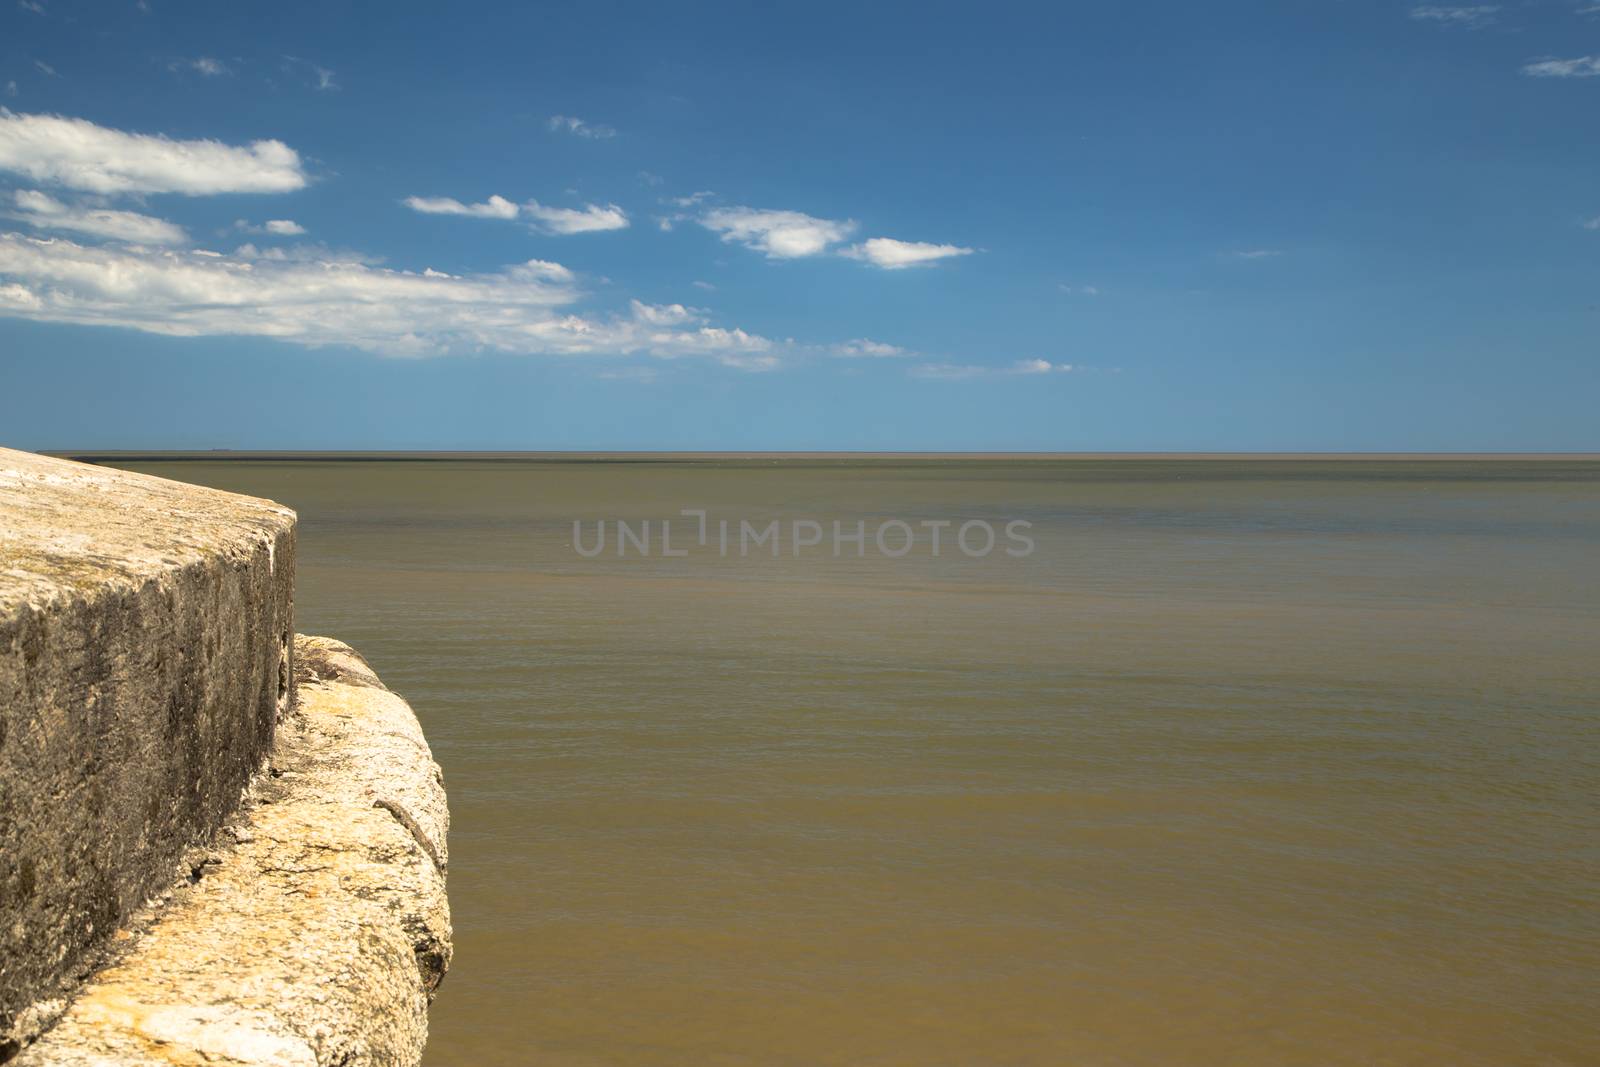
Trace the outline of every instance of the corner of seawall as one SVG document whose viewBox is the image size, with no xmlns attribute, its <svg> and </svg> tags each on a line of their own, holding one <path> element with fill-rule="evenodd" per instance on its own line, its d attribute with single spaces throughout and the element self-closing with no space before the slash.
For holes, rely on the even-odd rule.
<svg viewBox="0 0 1600 1067">
<path fill-rule="evenodd" d="M 37 1064 L 416 1064 L 427 1034 L 427 1008 L 452 956 L 445 878 L 448 815 L 441 777 L 413 713 L 348 646 L 328 639 L 292 636 L 295 514 L 278 504 L 170 481 L 0 449 L 0 1061 Z"/>
<path fill-rule="evenodd" d="M 190 874 L 120 936 L 129 943 L 117 961 L 89 978 L 52 1029 L 22 1052 L 14 1067 L 196 1064 L 295 1065 L 417 1064 L 426 1041 L 428 1005 L 451 960 L 451 928 L 445 889 L 448 817 L 442 779 L 411 708 L 384 687 L 355 651 L 335 640 L 296 635 L 297 699 L 281 727 L 268 764 L 212 847 L 192 853 Z"/>
</svg>

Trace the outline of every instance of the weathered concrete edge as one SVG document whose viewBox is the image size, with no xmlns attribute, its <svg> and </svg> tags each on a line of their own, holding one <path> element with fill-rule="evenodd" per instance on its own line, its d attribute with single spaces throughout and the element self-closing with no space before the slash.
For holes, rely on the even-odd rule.
<svg viewBox="0 0 1600 1067">
<path fill-rule="evenodd" d="M 445 889 L 448 817 L 442 777 L 410 706 L 386 689 L 356 652 L 334 640 L 296 635 L 297 702 L 279 728 L 268 767 L 252 784 L 240 811 L 166 899 L 113 936 L 126 947 L 119 960 L 89 978 L 55 1026 L 15 1060 L 17 1067 L 92 1065 L 415 1065 L 421 1057 L 427 1034 L 427 1007 L 451 959 L 451 929 Z"/>
<path fill-rule="evenodd" d="M 108 937 L 170 882 L 186 851 L 211 840 L 268 754 L 278 719 L 290 704 L 295 512 L 275 503 L 199 486 L 0 449 L 0 1062 L 53 1021 L 60 1004 L 107 955 Z"/>
</svg>

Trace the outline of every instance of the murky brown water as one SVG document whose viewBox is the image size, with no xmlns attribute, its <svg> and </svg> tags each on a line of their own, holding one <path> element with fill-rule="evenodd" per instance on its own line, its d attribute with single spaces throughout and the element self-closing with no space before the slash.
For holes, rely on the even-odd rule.
<svg viewBox="0 0 1600 1067">
<path fill-rule="evenodd" d="M 231 462 L 122 464 L 275 498 L 300 509 L 299 628 L 349 639 L 416 708 L 448 777 L 457 960 L 435 1007 L 428 1065 L 1087 1065 L 1600 1064 L 1600 464 L 1577 462 L 393 462 Z M 687 506 L 742 518 L 1032 520 L 1033 556 L 858 558 L 579 557 L 570 546 L 574 519 L 671 517 Z"/>
</svg>

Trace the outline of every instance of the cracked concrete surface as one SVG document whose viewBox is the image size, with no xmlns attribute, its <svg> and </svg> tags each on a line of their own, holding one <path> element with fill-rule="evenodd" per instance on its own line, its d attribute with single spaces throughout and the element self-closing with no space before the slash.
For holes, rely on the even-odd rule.
<svg viewBox="0 0 1600 1067">
<path fill-rule="evenodd" d="M 442 778 L 410 707 L 385 687 L 355 651 L 329 638 L 295 637 L 297 704 L 280 725 L 268 769 L 254 783 L 239 814 L 224 828 L 215 847 L 192 855 L 190 874 L 169 897 L 117 934 L 126 946 L 120 958 L 84 985 L 56 1025 L 20 1055 L 15 1067 L 141 1065 L 409 1065 L 419 1063 L 427 1032 L 427 1005 L 449 965 L 452 944 L 445 888 L 448 816 Z"/>
</svg>

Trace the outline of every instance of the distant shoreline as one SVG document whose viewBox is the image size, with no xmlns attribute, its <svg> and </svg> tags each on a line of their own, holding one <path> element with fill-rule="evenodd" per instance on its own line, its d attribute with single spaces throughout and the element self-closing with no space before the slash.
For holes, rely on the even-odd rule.
<svg viewBox="0 0 1600 1067">
<path fill-rule="evenodd" d="M 739 461 L 820 460 L 1027 461 L 1201 461 L 1247 462 L 1296 461 L 1353 462 L 1370 461 L 1449 462 L 1453 461 L 1600 462 L 1600 452 L 982 452 L 928 451 L 467 451 L 452 450 L 381 451 L 219 450 L 41 450 L 41 454 L 84 462 L 181 462 L 234 460 L 292 462 L 340 461 L 355 462 L 516 462 L 663 463 L 706 460 Z"/>
</svg>

